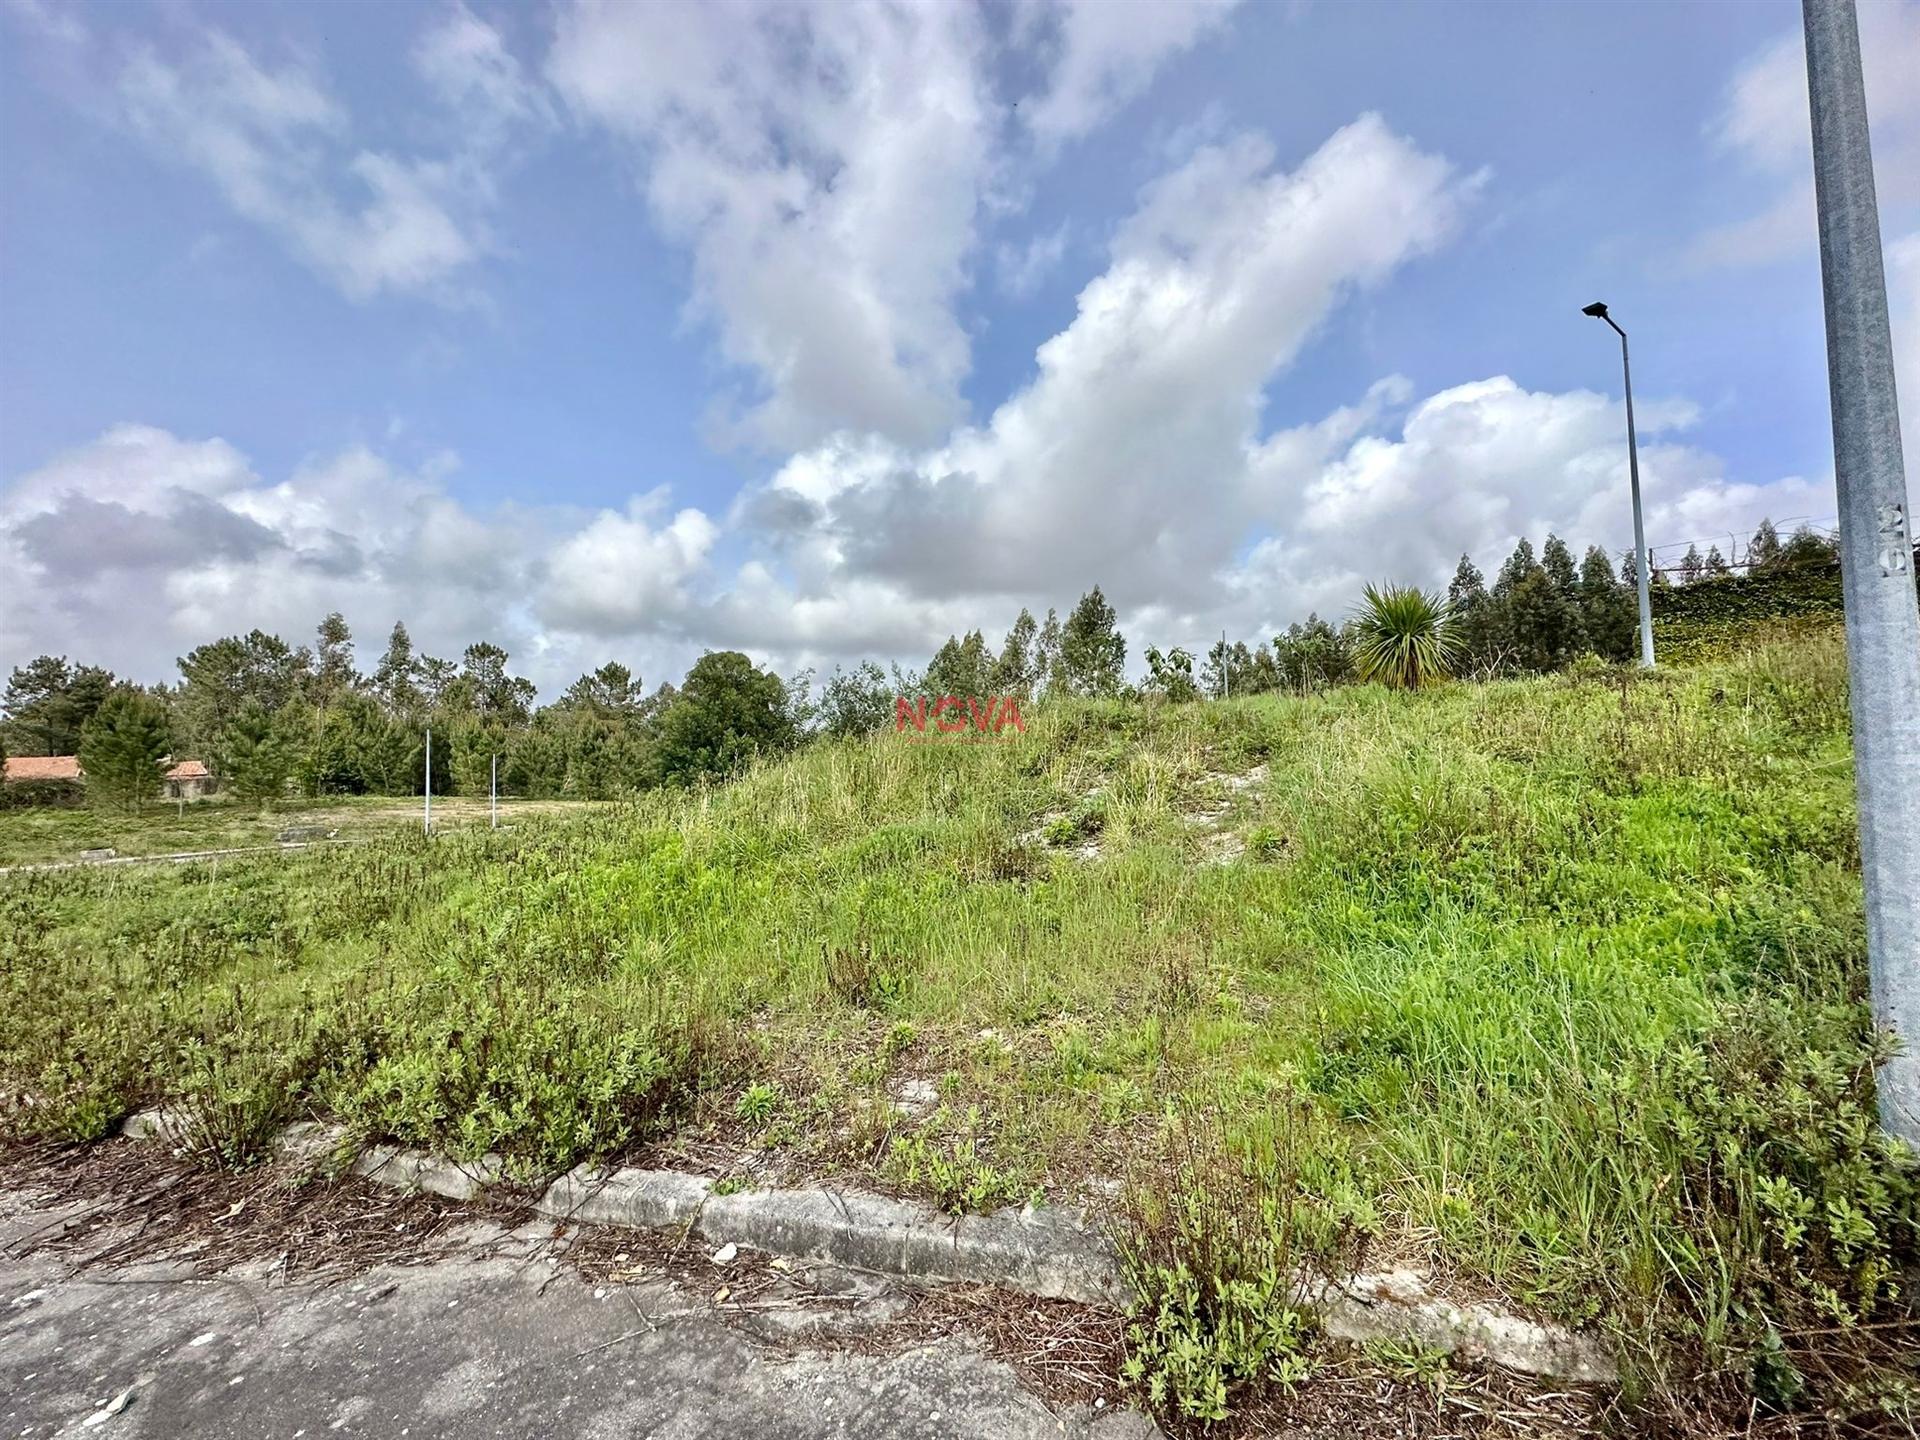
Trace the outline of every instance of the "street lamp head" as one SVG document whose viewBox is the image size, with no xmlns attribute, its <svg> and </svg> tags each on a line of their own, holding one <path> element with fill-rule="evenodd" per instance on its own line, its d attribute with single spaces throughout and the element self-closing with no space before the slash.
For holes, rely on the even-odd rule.
<svg viewBox="0 0 1920 1440">
<path fill-rule="evenodd" d="M 1605 320 L 1609 318 L 1607 305 L 1603 302 L 1595 302 L 1584 307 L 1581 312 L 1588 316 Z"/>
</svg>

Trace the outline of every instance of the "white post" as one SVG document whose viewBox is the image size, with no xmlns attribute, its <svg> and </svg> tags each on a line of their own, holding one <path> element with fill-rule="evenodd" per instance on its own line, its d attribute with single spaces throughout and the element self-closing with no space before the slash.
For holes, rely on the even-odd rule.
<svg viewBox="0 0 1920 1440">
<path fill-rule="evenodd" d="M 431 830 L 431 726 L 426 729 L 425 780 L 423 790 L 423 834 L 430 834 Z"/>
<path fill-rule="evenodd" d="M 494 755 L 492 759 L 490 785 L 490 828 L 497 828 L 498 820 L 497 804 L 498 800 L 497 767 L 498 756 Z"/>
</svg>

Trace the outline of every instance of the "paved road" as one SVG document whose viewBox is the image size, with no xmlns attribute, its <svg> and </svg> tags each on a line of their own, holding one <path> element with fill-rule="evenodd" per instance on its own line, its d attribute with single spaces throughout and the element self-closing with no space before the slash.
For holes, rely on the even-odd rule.
<svg viewBox="0 0 1920 1440">
<path fill-rule="evenodd" d="M 721 1320 L 705 1299 L 660 1283 L 596 1287 L 537 1248 L 533 1233 L 477 1226 L 467 1246 L 429 1264 L 382 1269 L 333 1285 L 271 1284 L 260 1269 L 209 1281 L 177 1266 L 69 1274 L 71 1261 L 42 1251 L 0 1261 L 0 1436 L 245 1437 L 351 1435 L 425 1437 L 753 1437 L 758 1440 L 816 1437 L 1145 1440 L 1157 1433 L 1135 1414 L 1079 1410 L 1051 1413 L 1009 1370 L 966 1342 L 950 1339 L 893 1354 L 794 1346 Z M 817 1316 L 785 1309 L 762 1317 L 788 1334 L 815 1318 L 858 1329 L 860 1310 Z M 15 1206 L 0 1230 L 17 1235 L 39 1218 Z M 885 1320 L 883 1295 L 866 1302 Z"/>
</svg>

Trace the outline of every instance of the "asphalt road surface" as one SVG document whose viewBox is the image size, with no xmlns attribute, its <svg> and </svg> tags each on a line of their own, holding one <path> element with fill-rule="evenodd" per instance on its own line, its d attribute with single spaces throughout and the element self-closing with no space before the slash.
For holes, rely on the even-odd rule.
<svg viewBox="0 0 1920 1440">
<path fill-rule="evenodd" d="M 755 1440 L 870 1437 L 1144 1440 L 1158 1433 L 1135 1413 L 1049 1406 L 970 1340 L 948 1337 L 907 1349 L 818 1342 L 819 1330 L 845 1341 L 889 1320 L 900 1300 L 881 1293 L 813 1315 L 804 1307 L 769 1309 L 753 1326 L 720 1317 L 708 1299 L 663 1282 L 600 1286 L 540 1252 L 537 1233 L 476 1226 L 469 1242 L 425 1264 L 382 1267 L 346 1282 L 281 1284 L 266 1264 L 207 1278 L 178 1263 L 113 1270 L 76 1268 L 74 1257 L 17 1243 L 52 1216 L 26 1196 L 0 1192 L 0 1437 L 321 1437 L 333 1435 L 428 1437 L 751 1437 Z"/>
</svg>

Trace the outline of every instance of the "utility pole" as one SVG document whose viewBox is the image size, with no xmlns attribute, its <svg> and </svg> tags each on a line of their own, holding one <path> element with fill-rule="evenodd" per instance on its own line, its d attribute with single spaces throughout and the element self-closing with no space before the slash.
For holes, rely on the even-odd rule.
<svg viewBox="0 0 1920 1440">
<path fill-rule="evenodd" d="M 423 834 L 431 834 L 431 726 L 426 728 L 425 749 L 425 782 L 423 790 Z"/>
<path fill-rule="evenodd" d="M 1803 0 L 1834 444 L 1857 793 L 1873 1013 L 1877 1026 L 1893 1031 L 1902 1049 L 1878 1072 L 1880 1121 L 1894 1135 L 1920 1147 L 1920 629 L 1878 215 L 1854 0 Z"/>
<path fill-rule="evenodd" d="M 1650 567 L 1644 532 L 1640 482 L 1637 459 L 1637 440 L 1631 388 L 1630 362 L 1626 332 L 1612 319 L 1604 302 L 1595 302 L 1584 307 L 1582 313 L 1603 320 L 1619 335 L 1622 351 L 1624 393 L 1629 447 L 1630 483 L 1634 530 L 1639 617 L 1641 660 L 1642 667 L 1653 668 L 1655 661 L 1650 596 Z"/>
</svg>

